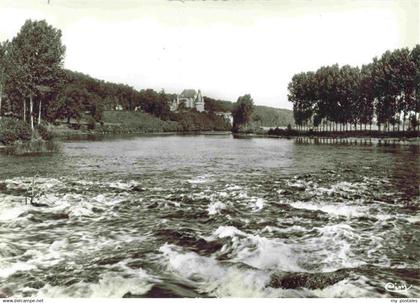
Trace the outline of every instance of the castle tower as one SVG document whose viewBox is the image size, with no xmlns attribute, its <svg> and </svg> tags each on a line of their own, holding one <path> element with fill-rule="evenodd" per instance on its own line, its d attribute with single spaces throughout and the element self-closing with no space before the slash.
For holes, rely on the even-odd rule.
<svg viewBox="0 0 420 303">
<path fill-rule="evenodd" d="M 195 102 L 195 106 L 196 110 L 200 112 L 204 112 L 205 108 L 204 110 L 204 100 L 203 98 L 200 90 L 198 90 L 197 96 Z"/>
</svg>

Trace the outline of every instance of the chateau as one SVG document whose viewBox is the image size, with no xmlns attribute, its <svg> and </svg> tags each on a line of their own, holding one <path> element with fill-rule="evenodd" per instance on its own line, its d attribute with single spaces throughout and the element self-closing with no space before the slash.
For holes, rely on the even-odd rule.
<svg viewBox="0 0 420 303">
<path fill-rule="evenodd" d="M 171 102 L 170 106 L 170 110 L 173 111 L 178 111 L 181 107 L 190 108 L 194 108 L 198 111 L 200 112 L 204 112 L 204 100 L 199 89 L 197 93 L 194 89 L 184 89 L 180 95 L 177 95 L 176 99 Z"/>
</svg>

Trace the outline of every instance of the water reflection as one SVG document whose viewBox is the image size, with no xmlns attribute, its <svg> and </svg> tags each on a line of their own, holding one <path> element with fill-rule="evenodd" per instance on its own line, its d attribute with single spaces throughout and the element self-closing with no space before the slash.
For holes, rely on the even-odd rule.
<svg viewBox="0 0 420 303">
<path fill-rule="evenodd" d="M 406 145 L 413 145 L 420 146 L 420 141 L 417 139 L 409 139 L 387 138 L 332 138 L 310 137 L 299 137 L 294 139 L 297 144 L 331 144 L 354 145 L 370 145 L 375 144 L 387 146 Z"/>
</svg>

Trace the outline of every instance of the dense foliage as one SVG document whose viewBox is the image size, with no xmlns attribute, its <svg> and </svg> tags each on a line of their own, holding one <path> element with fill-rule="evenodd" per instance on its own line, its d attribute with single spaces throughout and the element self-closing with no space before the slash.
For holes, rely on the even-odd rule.
<svg viewBox="0 0 420 303">
<path fill-rule="evenodd" d="M 158 93 L 152 89 L 147 89 L 138 91 L 127 85 L 114 83 L 96 79 L 81 73 L 65 70 L 64 86 L 60 93 L 54 109 L 56 113 L 53 119 L 74 119 L 78 120 L 82 117 L 82 113 L 88 112 L 98 122 L 102 120 L 102 114 L 104 110 L 112 110 L 143 111 L 163 119 L 167 118 L 169 113 L 169 102 L 173 96 L 162 91 Z"/>
<path fill-rule="evenodd" d="M 193 110 L 180 113 L 171 113 L 170 118 L 173 121 L 177 122 L 179 131 L 226 131 L 231 129 L 231 125 L 223 118 L 211 112 L 210 113 L 200 112 Z"/>
<path fill-rule="evenodd" d="M 420 76 L 420 45 L 418 45 L 410 51 L 406 48 L 386 52 L 379 58 L 374 58 L 372 63 L 361 67 L 341 66 L 335 65 L 322 67 L 315 72 L 305 72 L 294 75 L 288 87 L 289 91 L 289 99 L 293 104 L 294 119 L 298 126 L 308 125 L 312 127 L 325 128 L 340 125 L 343 130 L 353 125 L 356 130 L 357 125 L 372 125 L 375 121 L 379 128 L 385 124 L 389 129 L 389 125 L 405 128 L 405 123 L 409 118 L 410 124 L 410 129 L 415 129 L 418 125 L 418 117 L 420 110 L 419 88 Z"/>
<path fill-rule="evenodd" d="M 248 94 L 238 98 L 237 102 L 234 105 L 232 110 L 233 122 L 233 129 L 236 130 L 240 128 L 242 126 L 246 126 L 251 120 L 252 114 L 254 109 L 254 105 L 252 97 Z"/>
<path fill-rule="evenodd" d="M 2 118 L 0 121 L 0 143 L 5 145 L 9 145 L 19 140 L 25 142 L 30 140 L 32 136 L 31 131 L 29 125 L 21 120 L 10 118 Z"/>
<path fill-rule="evenodd" d="M 61 42 L 61 31 L 56 29 L 49 25 L 44 21 L 36 21 L 28 20 L 22 27 L 19 33 L 9 42 L 4 43 L 2 61 L 0 62 L 7 76 L 4 81 L 5 85 L 5 91 L 7 95 L 9 108 L 15 114 L 22 113 L 24 121 L 29 120 L 33 129 L 36 116 L 40 124 L 42 116 L 45 115 L 49 104 L 54 101 L 61 85 L 63 60 L 64 58 L 65 48 Z M 29 107 L 27 103 L 29 100 Z"/>
</svg>

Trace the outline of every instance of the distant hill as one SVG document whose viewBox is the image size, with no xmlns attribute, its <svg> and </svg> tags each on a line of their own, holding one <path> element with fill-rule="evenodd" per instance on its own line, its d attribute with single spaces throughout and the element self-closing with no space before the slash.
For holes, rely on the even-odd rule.
<svg viewBox="0 0 420 303">
<path fill-rule="evenodd" d="M 253 118 L 256 120 L 260 120 L 262 126 L 271 127 L 275 127 L 286 126 L 289 124 L 294 125 L 293 111 L 287 109 L 283 109 L 265 106 L 256 105 L 254 109 L 254 113 Z M 233 102 L 229 101 L 212 99 L 208 97 L 204 97 L 205 105 L 205 109 L 209 111 L 222 112 L 230 112 L 233 107 Z"/>
<path fill-rule="evenodd" d="M 205 104 L 205 110 L 209 111 L 218 112 L 229 112 L 231 111 L 233 107 L 233 103 L 231 101 L 219 100 L 213 99 L 205 96 L 203 97 Z"/>
<path fill-rule="evenodd" d="M 259 117 L 261 121 L 261 126 L 271 127 L 275 127 L 286 126 L 289 124 L 294 125 L 293 111 L 287 109 L 283 109 L 264 106 L 260 106 L 256 105 L 254 111 L 254 118 Z"/>
</svg>

